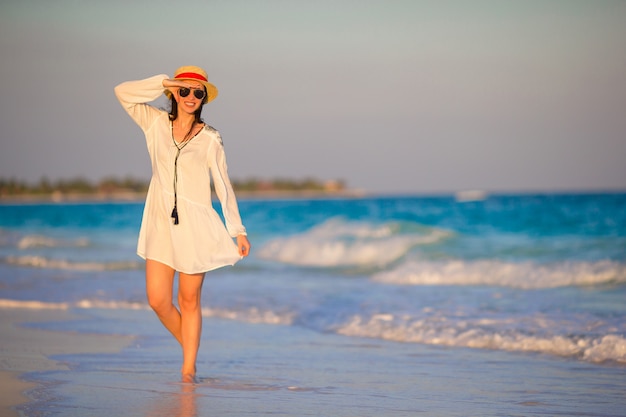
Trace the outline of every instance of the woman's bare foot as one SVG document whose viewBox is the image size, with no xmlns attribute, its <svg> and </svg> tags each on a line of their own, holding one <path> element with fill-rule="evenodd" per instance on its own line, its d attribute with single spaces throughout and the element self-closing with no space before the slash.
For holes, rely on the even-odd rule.
<svg viewBox="0 0 626 417">
<path fill-rule="evenodd" d="M 181 382 L 184 383 L 194 384 L 198 383 L 198 380 L 195 375 L 191 374 L 183 374 L 182 377 Z"/>
</svg>

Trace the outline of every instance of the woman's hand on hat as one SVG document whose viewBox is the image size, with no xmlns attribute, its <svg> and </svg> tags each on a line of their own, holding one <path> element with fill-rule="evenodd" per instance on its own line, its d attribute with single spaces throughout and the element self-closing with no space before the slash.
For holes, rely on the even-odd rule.
<svg viewBox="0 0 626 417">
<path fill-rule="evenodd" d="M 238 235 L 236 239 L 237 241 L 237 245 L 239 253 L 240 256 L 245 257 L 249 255 L 250 250 L 251 246 L 249 240 L 248 240 L 246 235 Z"/>
<path fill-rule="evenodd" d="M 191 83 L 191 82 L 185 80 L 169 79 L 165 79 L 162 83 L 163 87 L 168 88 L 189 88 L 191 89 L 196 88 L 196 85 Z"/>
</svg>

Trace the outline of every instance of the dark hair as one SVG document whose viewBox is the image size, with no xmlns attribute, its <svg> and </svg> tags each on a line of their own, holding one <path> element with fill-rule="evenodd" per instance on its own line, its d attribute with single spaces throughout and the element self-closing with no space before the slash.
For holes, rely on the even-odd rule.
<svg viewBox="0 0 626 417">
<path fill-rule="evenodd" d="M 169 120 L 171 121 L 175 120 L 178 116 L 178 106 L 173 94 L 170 94 L 170 103 Z M 204 123 L 203 119 L 201 118 L 202 108 L 203 110 L 204 100 L 198 109 L 194 112 L 195 116 L 195 123 Z M 205 96 L 207 93 L 205 87 Z"/>
</svg>

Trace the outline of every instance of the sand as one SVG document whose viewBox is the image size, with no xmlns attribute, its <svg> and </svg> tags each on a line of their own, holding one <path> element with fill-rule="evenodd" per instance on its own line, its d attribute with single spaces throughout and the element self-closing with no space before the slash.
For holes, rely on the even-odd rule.
<svg viewBox="0 0 626 417">
<path fill-rule="evenodd" d="M 29 401 L 28 390 L 34 388 L 35 384 L 23 380 L 19 377 L 27 372 L 57 370 L 69 370 L 67 365 L 48 358 L 52 356 L 62 354 L 87 353 L 111 353 L 119 351 L 132 342 L 133 338 L 128 336 L 116 336 L 67 332 L 55 332 L 26 327 L 26 323 L 57 321 L 70 321 L 77 318 L 65 310 L 0 309 L 0 415 L 9 417 L 20 415 L 14 407 Z"/>
</svg>

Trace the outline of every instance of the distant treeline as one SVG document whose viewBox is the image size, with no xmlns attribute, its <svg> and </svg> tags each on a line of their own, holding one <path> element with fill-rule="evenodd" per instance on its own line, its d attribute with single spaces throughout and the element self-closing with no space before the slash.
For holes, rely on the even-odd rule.
<svg viewBox="0 0 626 417">
<path fill-rule="evenodd" d="M 38 183 L 30 183 L 14 179 L 0 179 L 0 196 L 33 195 L 46 195 L 55 193 L 70 194 L 80 194 L 109 193 L 121 191 L 128 192 L 143 192 L 147 191 L 147 182 L 130 178 L 123 179 L 107 178 L 95 183 L 89 181 L 83 178 L 63 179 L 55 181 L 51 181 L 46 178 L 42 178 Z"/>
<path fill-rule="evenodd" d="M 44 196 L 56 194 L 91 194 L 110 195 L 118 193 L 145 193 L 148 188 L 148 182 L 129 177 L 120 179 L 110 177 L 94 183 L 83 178 L 64 180 L 51 181 L 44 177 L 37 183 L 30 183 L 14 179 L 0 179 L 0 197 L 21 196 L 27 195 L 36 196 Z M 345 183 L 340 180 L 320 181 L 313 179 L 296 180 L 282 179 L 269 180 L 249 179 L 241 181 L 236 180 L 232 182 L 234 190 L 245 192 L 304 192 L 308 191 L 327 192 L 337 192 L 345 190 Z"/>
<path fill-rule="evenodd" d="M 323 191 L 328 192 L 341 191 L 345 190 L 345 183 L 341 180 L 331 180 L 322 182 L 311 178 L 300 180 L 280 179 L 268 180 L 250 179 L 241 181 L 237 180 L 233 180 L 233 188 L 237 191 L 249 192 L 294 191 Z"/>
</svg>

